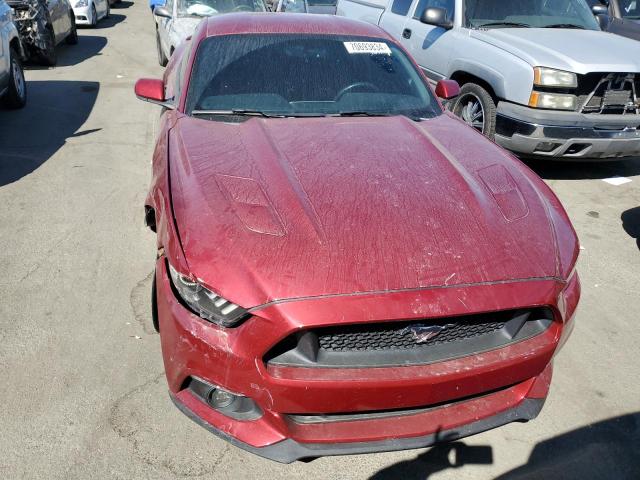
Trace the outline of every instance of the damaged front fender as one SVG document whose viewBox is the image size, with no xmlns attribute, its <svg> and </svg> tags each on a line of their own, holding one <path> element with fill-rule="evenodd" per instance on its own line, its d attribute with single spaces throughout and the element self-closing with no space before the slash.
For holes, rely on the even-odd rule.
<svg viewBox="0 0 640 480">
<path fill-rule="evenodd" d="M 13 12 L 13 18 L 18 30 L 22 44 L 25 46 L 28 53 L 34 53 L 34 51 L 45 51 L 50 48 L 50 44 L 53 40 L 52 24 L 49 11 L 46 4 L 46 0 L 9 0 L 8 3 Z"/>
</svg>

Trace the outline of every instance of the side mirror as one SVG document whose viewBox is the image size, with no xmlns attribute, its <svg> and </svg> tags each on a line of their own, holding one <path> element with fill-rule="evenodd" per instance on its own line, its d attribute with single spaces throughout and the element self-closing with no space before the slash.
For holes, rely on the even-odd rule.
<svg viewBox="0 0 640 480">
<path fill-rule="evenodd" d="M 153 11 L 154 15 L 159 17 L 171 19 L 172 15 L 170 11 L 164 6 L 156 6 Z"/>
<path fill-rule="evenodd" d="M 592 11 L 601 29 L 606 31 L 608 29 L 610 22 L 608 7 L 604 5 L 595 5 L 592 7 Z"/>
<path fill-rule="evenodd" d="M 437 97 L 444 99 L 449 100 L 456 97 L 460 94 L 460 87 L 457 81 L 451 80 L 439 80 L 436 86 L 435 93 Z"/>
<path fill-rule="evenodd" d="M 137 81 L 134 88 L 136 95 L 138 99 L 163 106 L 167 108 L 171 107 L 165 99 L 164 86 L 164 81 L 157 79 L 142 78 Z"/>
<path fill-rule="evenodd" d="M 602 15 L 608 15 L 608 7 L 604 5 L 594 5 L 592 8 L 592 12 L 595 16 Z"/>
<path fill-rule="evenodd" d="M 431 25 L 449 30 L 453 28 L 453 22 L 448 19 L 449 15 L 446 9 L 442 8 L 431 7 L 425 9 L 420 17 L 420 22 L 426 24 Z"/>
</svg>

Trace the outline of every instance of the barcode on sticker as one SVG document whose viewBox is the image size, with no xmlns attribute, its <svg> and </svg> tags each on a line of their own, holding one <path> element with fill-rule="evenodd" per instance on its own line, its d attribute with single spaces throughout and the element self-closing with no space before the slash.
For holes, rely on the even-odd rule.
<svg viewBox="0 0 640 480">
<path fill-rule="evenodd" d="M 347 51 L 351 54 L 367 53 L 372 54 L 380 54 L 391 55 L 392 52 L 387 44 L 382 42 L 344 42 L 345 47 Z"/>
</svg>

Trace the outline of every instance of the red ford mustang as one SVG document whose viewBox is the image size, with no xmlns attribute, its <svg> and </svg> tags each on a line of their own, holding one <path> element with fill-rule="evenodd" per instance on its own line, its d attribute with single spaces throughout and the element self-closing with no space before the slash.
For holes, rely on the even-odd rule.
<svg viewBox="0 0 640 480">
<path fill-rule="evenodd" d="M 519 161 L 446 112 L 405 50 L 378 27 L 334 17 L 245 13 L 204 19 L 191 39 L 176 51 L 163 80 L 141 79 L 136 86 L 137 97 L 165 106 L 153 161 L 153 179 L 146 205 L 147 223 L 157 234 L 158 248 L 153 298 L 154 323 L 159 330 L 170 394 L 178 408 L 213 433 L 253 453 L 282 462 L 320 456 L 417 448 L 462 437 L 515 421 L 527 421 L 538 415 L 549 389 L 553 357 L 570 334 L 581 287 L 575 269 L 579 242 L 566 214 L 551 190 Z M 435 91 L 444 98 L 457 94 L 457 85 L 443 81 Z"/>
</svg>

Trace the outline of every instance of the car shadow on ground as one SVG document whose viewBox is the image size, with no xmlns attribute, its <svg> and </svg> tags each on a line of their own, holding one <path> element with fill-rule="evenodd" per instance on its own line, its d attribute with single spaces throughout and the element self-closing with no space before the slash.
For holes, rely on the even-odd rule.
<svg viewBox="0 0 640 480">
<path fill-rule="evenodd" d="M 636 244 L 640 250 L 640 207 L 636 207 L 625 211 L 622 213 L 621 217 L 623 228 L 627 234 L 636 240 Z"/>
<path fill-rule="evenodd" d="M 63 43 L 57 47 L 57 55 L 58 57 L 56 67 L 74 66 L 94 56 L 99 55 L 107 43 L 107 39 L 101 36 L 85 35 L 81 35 L 77 45 L 68 45 Z M 25 66 L 25 70 L 46 70 L 53 67 L 42 66 L 34 62 L 30 61 Z"/>
<path fill-rule="evenodd" d="M 31 81 L 27 83 L 28 93 L 28 104 L 23 110 L 0 110 L 0 183 L 0 187 L 16 181 L 31 173 L 42 165 L 63 146 L 68 138 L 77 136 L 88 135 L 92 131 L 77 131 L 87 119 L 94 106 L 100 87 L 99 82 L 63 81 Z"/>
<path fill-rule="evenodd" d="M 128 1 L 123 0 L 119 2 L 112 5 L 111 4 L 111 9 L 126 9 L 130 7 L 135 3 Z"/>
<path fill-rule="evenodd" d="M 555 478 L 566 480 L 610 480 L 637 480 L 640 476 L 640 411 L 594 423 L 540 442 L 533 449 L 527 463 L 499 476 L 496 480 L 547 480 Z M 492 463 L 493 457 L 490 446 L 472 447 L 461 442 L 436 446 L 412 460 L 396 463 L 374 474 L 369 480 L 426 480 L 434 473 L 448 469 L 455 469 L 467 465 Z M 508 451 L 499 453 L 509 455 Z"/>
<path fill-rule="evenodd" d="M 100 20 L 94 29 L 96 30 L 100 30 L 114 27 L 116 25 L 122 22 L 126 19 L 126 15 L 120 14 L 111 13 L 109 17 L 104 19 Z"/>
<path fill-rule="evenodd" d="M 595 179 L 602 179 L 617 176 L 627 177 L 640 175 L 640 158 L 631 158 L 631 159 L 611 161 L 571 162 L 547 160 L 539 160 L 521 159 L 526 164 L 541 177 L 548 180 L 572 180 Z"/>
</svg>

